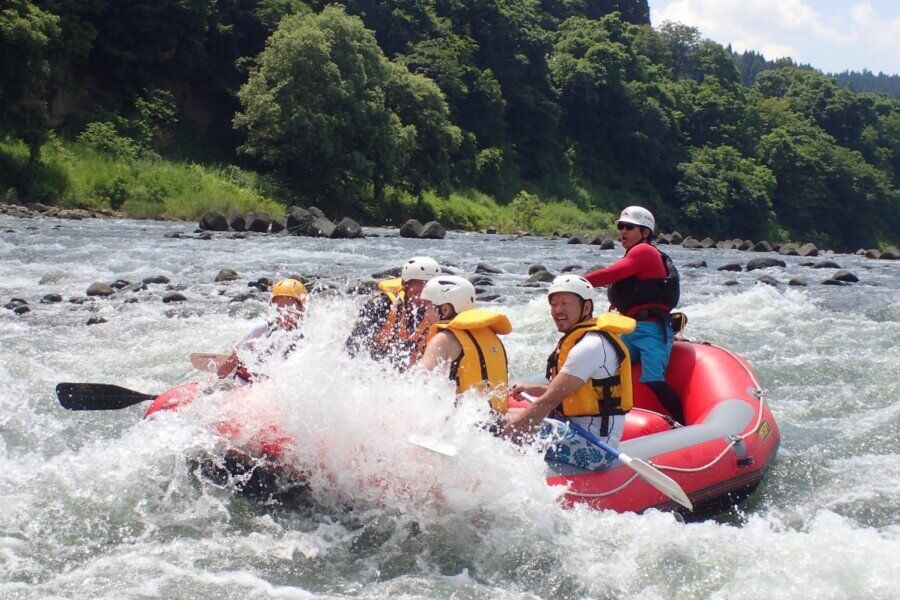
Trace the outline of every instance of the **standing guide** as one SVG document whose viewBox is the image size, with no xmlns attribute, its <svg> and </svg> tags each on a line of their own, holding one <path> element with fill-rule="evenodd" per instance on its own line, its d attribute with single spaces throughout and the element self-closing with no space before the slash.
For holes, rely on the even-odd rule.
<svg viewBox="0 0 900 600">
<path fill-rule="evenodd" d="M 625 256 L 610 266 L 587 274 L 585 278 L 595 287 L 608 286 L 608 297 L 611 307 L 637 321 L 637 326 L 634 332 L 621 336 L 633 360 L 642 362 L 640 381 L 649 387 L 674 420 L 684 424 L 683 409 L 676 393 L 665 379 L 665 371 L 668 364 L 674 337 L 671 312 L 678 304 L 680 293 L 680 278 L 672 260 L 651 243 L 655 228 L 655 219 L 650 211 L 640 206 L 629 206 L 622 211 L 616 223 L 621 243 L 625 249 Z"/>
</svg>

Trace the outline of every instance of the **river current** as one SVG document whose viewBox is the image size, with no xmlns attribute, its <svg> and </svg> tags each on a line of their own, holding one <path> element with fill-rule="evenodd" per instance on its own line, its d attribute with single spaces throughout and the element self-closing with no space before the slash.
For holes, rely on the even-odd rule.
<svg viewBox="0 0 900 600">
<path fill-rule="evenodd" d="M 0 218 L 0 300 L 26 299 L 32 311 L 22 316 L 0 309 L 0 598 L 310 598 L 315 597 L 406 598 L 900 598 L 900 264 L 845 255 L 828 256 L 862 280 L 843 287 L 819 285 L 833 271 L 800 266 L 803 257 L 783 257 L 789 267 L 737 273 L 716 271 L 717 266 L 761 256 L 754 253 L 665 247 L 678 265 L 704 259 L 706 268 L 682 268 L 682 308 L 689 317 L 688 337 L 713 342 L 746 356 L 756 371 L 781 430 L 781 449 L 760 488 L 740 508 L 702 522 L 683 524 L 667 513 L 626 514 L 560 509 L 556 491 L 544 485 L 542 460 L 535 450 L 520 453 L 473 426 L 483 403 L 465 400 L 455 412 L 450 382 L 414 373 L 399 376 L 367 358 L 351 359 L 339 351 L 364 296 L 344 292 L 352 283 L 424 253 L 470 277 L 480 261 L 502 270 L 486 290 L 501 297 L 484 305 L 507 312 L 516 331 L 505 338 L 512 378 L 540 371 L 558 335 L 551 324 L 543 289 L 519 287 L 534 262 L 558 274 L 565 266 L 608 264 L 623 253 L 549 239 L 451 233 L 439 241 L 400 239 L 392 229 L 372 229 L 364 240 L 331 240 L 249 234 L 246 239 L 169 239 L 165 232 L 193 230 L 191 223 Z M 249 500 L 198 476 L 186 460 L 218 444 L 203 422 L 218 410 L 214 401 L 200 402 L 190 410 L 144 421 L 140 405 L 119 411 L 69 412 L 60 407 L 52 390 L 61 381 L 106 382 L 153 394 L 200 375 L 189 367 L 190 352 L 224 352 L 264 317 L 266 293 L 235 302 L 253 280 L 294 274 L 317 275 L 333 290 L 312 295 L 302 347 L 285 362 L 271 365 L 270 381 L 254 388 L 250 399 L 278 413 L 298 444 L 297 454 L 324 467 L 311 481 L 311 503 L 291 508 Z M 139 280 L 163 274 L 188 298 L 184 303 L 163 303 L 164 283 L 76 305 L 94 281 Z M 408 445 L 410 433 L 436 433 L 462 450 L 453 460 Z M 238 281 L 215 284 L 214 276 L 224 266 L 240 273 Z M 785 285 L 796 274 L 808 278 L 808 288 Z M 755 282 L 764 273 L 782 282 L 777 288 Z M 50 293 L 62 294 L 62 303 L 39 303 Z M 91 316 L 107 321 L 89 326 Z"/>
</svg>

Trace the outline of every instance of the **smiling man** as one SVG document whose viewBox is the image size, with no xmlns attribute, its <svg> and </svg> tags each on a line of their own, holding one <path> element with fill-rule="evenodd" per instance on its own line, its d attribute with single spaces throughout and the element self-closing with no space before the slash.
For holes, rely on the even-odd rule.
<svg viewBox="0 0 900 600">
<path fill-rule="evenodd" d="M 613 309 L 638 321 L 635 332 L 621 337 L 628 348 L 632 360 L 642 362 L 641 382 L 650 387 L 662 405 L 677 422 L 684 423 L 683 408 L 673 389 L 665 380 L 665 371 L 668 364 L 674 336 L 671 320 L 671 310 L 677 306 L 680 294 L 680 278 L 672 260 L 651 243 L 655 228 L 655 219 L 650 211 L 640 206 L 629 206 L 622 211 L 616 223 L 620 240 L 625 250 L 625 256 L 610 266 L 587 274 L 586 279 L 595 287 L 608 286 L 608 298 Z"/>
<path fill-rule="evenodd" d="M 556 411 L 573 420 L 612 447 L 618 447 L 624 429 L 625 415 L 632 406 L 632 383 L 628 353 L 619 335 L 634 330 L 635 323 L 632 319 L 610 312 L 593 319 L 594 289 L 585 278 L 575 275 L 561 275 L 553 281 L 548 291 L 551 315 L 558 331 L 563 335 L 547 362 L 547 385 L 515 384 L 510 390 L 515 396 L 524 393 L 537 397 L 530 407 L 509 417 L 503 428 L 503 434 L 518 442 L 527 442 L 530 435 L 536 432 L 544 419 Z M 571 464 L 587 470 L 599 470 L 607 467 L 614 458 L 571 430 L 564 430 L 560 438 L 554 439 L 545 456 L 547 461 Z M 543 434 L 552 435 L 549 426 Z"/>
</svg>

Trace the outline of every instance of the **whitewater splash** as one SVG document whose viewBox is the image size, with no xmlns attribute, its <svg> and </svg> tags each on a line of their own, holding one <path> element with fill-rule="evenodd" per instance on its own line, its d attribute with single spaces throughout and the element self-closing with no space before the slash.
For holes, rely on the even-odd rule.
<svg viewBox="0 0 900 600">
<path fill-rule="evenodd" d="M 255 321 L 231 318 L 211 279 L 228 249 L 214 240 L 211 246 L 170 257 L 169 274 L 190 284 L 189 295 L 201 314 L 166 319 L 160 304 L 99 304 L 95 310 L 110 322 L 88 329 L 74 306 L 51 307 L 33 321 L 0 317 L 0 597 L 369 597 L 719 597 L 898 597 L 900 458 L 897 344 L 900 338 L 896 275 L 880 266 L 871 276 L 878 287 L 782 291 L 744 281 L 736 290 L 720 288 L 715 271 L 693 275 L 685 291 L 690 337 L 706 339 L 746 355 L 759 374 L 783 434 L 782 450 L 758 492 L 740 510 L 706 522 L 681 525 L 669 513 L 623 514 L 561 509 L 544 481 L 543 461 L 535 450 L 518 451 L 477 427 L 487 416 L 485 399 L 469 394 L 455 408 L 452 385 L 441 377 L 412 372 L 402 375 L 366 358 L 351 359 L 339 351 L 359 303 L 357 298 L 317 295 L 311 303 L 302 346 L 286 360 L 268 363 L 270 380 L 251 389 L 247 402 L 257 408 L 260 425 L 276 412 L 293 439 L 297 461 L 316 466 L 309 483 L 310 503 L 293 509 L 252 501 L 204 478 L 189 458 L 223 450 L 207 425 L 227 414 L 228 402 L 213 394 L 185 410 L 142 421 L 140 409 L 95 413 L 65 413 L 51 396 L 56 381 L 106 381 L 157 393 L 187 375 L 189 352 L 225 350 L 251 328 Z M 79 232 L 55 238 L 65 252 L 83 237 L 102 268 L 85 266 L 85 253 L 44 255 L 41 234 L 1 249 L 0 280 L 9 287 L 4 296 L 23 295 L 36 279 L 53 271 L 52 291 L 101 277 L 150 275 L 159 250 L 138 225 L 122 224 L 124 241 L 117 243 L 87 222 Z M 513 378 L 541 371 L 556 339 L 541 293 L 515 289 L 512 277 L 498 275 L 496 288 L 513 299 L 503 305 L 517 330 L 506 338 Z M 554 271 L 571 262 L 586 264 L 596 251 L 530 240 L 514 247 L 466 236 L 442 249 L 443 259 L 471 272 L 466 256 L 484 256 L 510 272 L 523 261 L 545 262 Z M 317 249 L 310 262 L 345 263 L 332 275 L 346 278 L 386 267 L 398 255 L 421 253 L 416 241 L 382 239 L 365 248 Z M 236 266 L 243 273 L 289 262 L 293 246 L 317 241 L 263 241 Z M 461 449 L 457 458 L 443 457 L 408 444 L 411 433 L 434 434 Z M 26 253 L 27 262 L 9 257 L 11 252 Z M 710 263 L 728 257 L 702 253 Z M 149 225 L 158 239 L 163 226 Z"/>
</svg>

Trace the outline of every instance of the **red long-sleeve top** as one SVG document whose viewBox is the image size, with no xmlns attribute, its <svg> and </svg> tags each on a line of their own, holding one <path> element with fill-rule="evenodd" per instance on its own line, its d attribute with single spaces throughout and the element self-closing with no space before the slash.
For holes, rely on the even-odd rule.
<svg viewBox="0 0 900 600">
<path fill-rule="evenodd" d="M 665 279 L 667 275 L 660 253 L 655 247 L 648 243 L 639 243 L 626 252 L 622 258 L 608 267 L 594 271 L 584 276 L 594 287 L 602 287 L 635 276 L 638 280 Z M 668 310 L 666 305 L 655 303 L 634 305 L 628 312 L 629 316 L 646 309 L 657 308 Z"/>
</svg>

